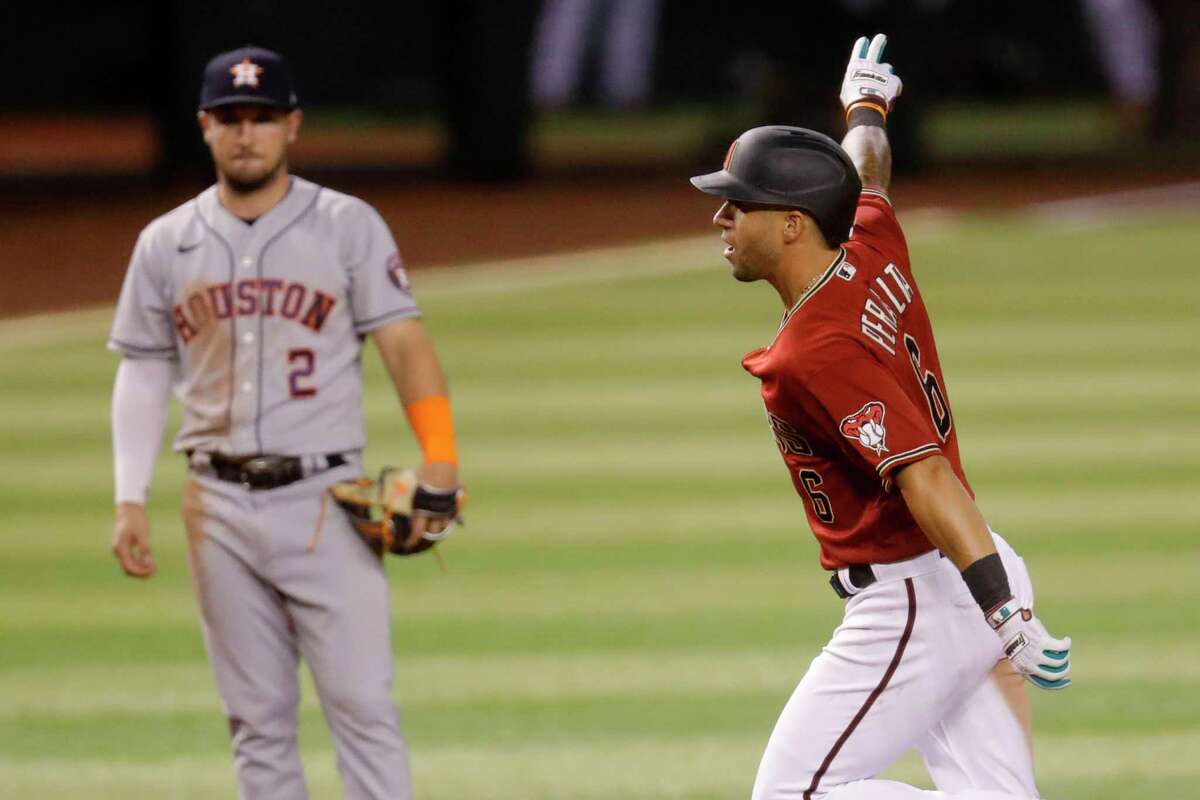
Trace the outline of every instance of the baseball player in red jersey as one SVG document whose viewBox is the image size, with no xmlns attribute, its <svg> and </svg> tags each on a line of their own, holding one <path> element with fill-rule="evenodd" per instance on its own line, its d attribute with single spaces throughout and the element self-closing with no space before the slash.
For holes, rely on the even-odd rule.
<svg viewBox="0 0 1200 800">
<path fill-rule="evenodd" d="M 885 121 L 902 86 L 890 65 L 879 63 L 886 37 L 856 41 L 841 91 L 849 130 L 841 145 L 816 132 L 781 125 L 751 129 L 733 143 L 721 171 L 691 179 L 697 188 L 725 199 L 715 217 L 736 280 L 771 282 L 787 308 L 773 343 L 746 355 L 743 367 L 761 381 L 768 421 L 805 510 L 835 592 L 847 601 L 844 619 L 787 702 L 767 746 L 753 790 L 753 800 L 886 800 L 937 796 L 974 800 L 1037 797 L 1028 729 L 1029 713 L 1021 676 L 1043 689 L 1068 687 L 1070 639 L 1053 639 L 1033 614 L 1033 590 L 1023 562 L 988 526 L 978 510 L 960 461 L 955 427 L 930 321 L 911 268 L 905 238 L 888 198 L 891 160 Z M 918 748 L 940 793 L 875 777 L 909 749 Z"/>
</svg>

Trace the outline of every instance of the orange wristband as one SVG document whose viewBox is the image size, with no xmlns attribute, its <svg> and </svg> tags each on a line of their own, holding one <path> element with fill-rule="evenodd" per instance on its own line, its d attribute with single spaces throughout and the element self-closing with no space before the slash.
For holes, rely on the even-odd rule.
<svg viewBox="0 0 1200 800">
<path fill-rule="evenodd" d="M 438 461 L 457 464 L 457 458 L 454 427 L 449 398 L 444 395 L 434 395 L 408 404 L 405 408 L 405 413 L 422 449 L 426 463 Z"/>
</svg>

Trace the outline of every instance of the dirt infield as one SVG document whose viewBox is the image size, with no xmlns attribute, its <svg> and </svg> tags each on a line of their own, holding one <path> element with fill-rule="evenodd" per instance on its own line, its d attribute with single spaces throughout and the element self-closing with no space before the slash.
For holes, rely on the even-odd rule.
<svg viewBox="0 0 1200 800">
<path fill-rule="evenodd" d="M 376 206 L 390 224 L 410 269 L 577 250 L 600 246 L 705 233 L 716 205 L 713 199 L 694 190 L 683 174 L 616 180 L 561 178 L 502 189 L 443 184 L 337 183 L 334 187 L 357 194 Z M 95 193 L 63 200 L 48 196 L 0 198 L 0 263 L 6 286 L 0 297 L 0 317 L 114 303 L 136 234 L 149 220 L 181 203 L 203 186 L 192 186 L 163 191 Z M 921 207 L 1000 208 L 1200 178 L 1200 170 L 1188 175 L 1163 171 L 1110 174 L 1016 173 L 942 176 L 897 181 L 893 191 L 899 211 Z"/>
</svg>

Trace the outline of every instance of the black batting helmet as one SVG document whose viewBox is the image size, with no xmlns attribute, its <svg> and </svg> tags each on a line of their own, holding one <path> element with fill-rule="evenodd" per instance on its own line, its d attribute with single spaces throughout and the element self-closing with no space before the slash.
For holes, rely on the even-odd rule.
<svg viewBox="0 0 1200 800">
<path fill-rule="evenodd" d="M 814 219 L 829 245 L 834 246 L 842 243 L 849 237 L 861 189 L 861 181 L 854 165 L 842 147 L 828 136 L 808 129 L 786 126 L 762 126 L 746 131 L 730 146 L 721 171 L 691 178 L 691 183 L 704 192 L 727 199 L 797 208 Z"/>
</svg>

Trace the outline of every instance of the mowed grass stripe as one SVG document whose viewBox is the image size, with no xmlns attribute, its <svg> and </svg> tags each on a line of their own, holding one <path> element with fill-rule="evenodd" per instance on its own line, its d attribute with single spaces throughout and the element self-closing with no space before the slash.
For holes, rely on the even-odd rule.
<svg viewBox="0 0 1200 800">
<path fill-rule="evenodd" d="M 676 543 L 682 533 L 695 529 L 718 531 L 736 539 L 755 539 L 744 531 L 780 526 L 805 532 L 801 502 L 788 493 L 784 471 L 766 468 L 748 473 L 761 480 L 757 485 L 715 480 L 688 480 L 687 475 L 655 488 L 632 478 L 605 484 L 586 478 L 568 480 L 479 482 L 473 523 L 458 538 L 465 543 L 479 537 L 519 540 L 540 536 L 593 537 L 601 543 L 629 536 L 652 539 L 661 534 Z M 1085 534 L 1088 530 L 1141 530 L 1148 544 L 1154 541 L 1157 526 L 1171 530 L 1200 518 L 1200 502 L 1185 476 L 1161 485 L 1126 479 L 1119 469 L 1095 471 L 1104 482 L 1079 480 L 1034 469 L 1014 470 L 1004 482 L 995 477 L 981 482 L 973 471 L 980 505 L 998 531 L 1033 526 L 1047 535 L 1062 530 Z M 106 545 L 94 540 L 104 536 L 111 523 L 97 515 L 91 525 L 83 525 L 83 519 L 67 520 L 67 531 L 59 543 L 45 541 L 46 532 L 30 540 L 15 539 L 0 546 L 0 553 L 41 555 L 83 540 L 86 560 L 106 553 Z M 48 486 L 9 502 L 15 518 L 38 520 L 38 507 L 62 498 Z M 179 536 L 174 508 L 158 517 L 159 536 Z M 103 503 L 111 496 L 98 487 L 92 494 L 78 492 L 76 502 Z M 718 492 L 742 493 L 735 502 L 722 503 Z M 778 507 L 759 513 L 755 501 L 770 502 Z M 681 510 L 672 504 L 691 501 L 695 495 L 695 505 Z M 1039 488 L 1028 485 L 1035 478 L 1045 481 Z M 555 492 L 556 500 L 541 499 Z"/>
<path fill-rule="evenodd" d="M 772 564 L 791 573 L 800 592 L 809 580 L 821 583 L 823 574 L 815 562 L 816 546 L 795 507 L 799 502 L 781 485 L 775 492 L 751 497 L 749 503 L 672 508 L 657 515 L 653 534 L 631 539 L 622 531 L 645 528 L 644 515 L 635 508 L 608 509 L 590 519 L 565 525 L 547 525 L 545 510 L 518 506 L 491 509 L 445 545 L 451 575 L 472 580 L 481 575 L 523 577 L 544 572 L 587 572 L 653 564 L 667 571 L 677 566 Z M 186 615 L 190 598 L 182 530 L 164 525 L 156 532 L 156 551 L 162 569 L 152 589 L 126 586 L 121 576 L 97 574 L 96 560 L 109 558 L 105 543 L 94 542 L 94 531 L 107 529 L 109 520 L 97 514 L 90 523 L 60 509 L 57 513 L 29 512 L 12 517 L 14 525 L 52 524 L 71 533 L 68 542 L 32 538 L 7 542 L 0 549 L 0 582 L 14 596 L 24 598 L 64 590 L 81 591 L 90 586 L 107 587 L 134 607 L 153 606 Z M 1189 519 L 1116 501 L 1104 509 L 1110 516 L 1102 521 L 1060 513 L 1048 522 L 1042 509 L 1043 496 L 998 498 L 993 492 L 980 497 L 991 523 L 1040 565 L 1043 555 L 1073 555 L 1084 538 L 1092 557 L 1113 558 L 1131 552 L 1176 559 L 1195 544 L 1195 524 Z M 391 567 L 394 580 L 423 591 L 445 580 L 432 560 Z M 746 536 L 744 519 L 755 518 L 754 536 Z M 170 519 L 175 510 L 158 511 L 158 516 Z M 45 561 L 57 555 L 59 560 L 51 567 Z M 71 554 L 62 554 L 65 546 L 76 547 Z"/>
<path fill-rule="evenodd" d="M 505 796 L 505 787 L 521 786 L 520 797 L 535 800 L 560 800 L 564 797 L 603 800 L 614 797 L 648 797 L 687 800 L 711 800 L 746 795 L 766 737 L 755 739 L 731 735 L 682 740 L 633 736 L 606 743 L 563 741 L 504 746 L 465 744 L 413 748 L 414 788 L 419 795 L 434 800 Z M 1200 747 L 1200 735 L 1152 735 L 1131 743 L 1115 736 L 1036 736 L 1041 789 L 1051 797 L 1117 799 L 1136 789 L 1139 796 L 1187 797 L 1198 773 L 1190 755 Z M 70 797 L 76 786 L 88 785 L 91 798 L 124 798 L 135 792 L 147 796 L 198 800 L 232 794 L 232 782 L 226 756 L 211 754 L 205 757 L 175 755 L 155 763 L 72 758 L 52 758 L 6 767 L 10 788 L 19 797 Z M 305 747 L 306 774 L 313 796 L 336 796 L 338 791 L 332 753 L 327 747 Z M 907 757 L 887 775 L 928 787 L 929 780 L 915 757 Z"/>
<path fill-rule="evenodd" d="M 807 542 L 789 548 L 786 534 L 775 541 L 782 546 L 752 550 L 746 562 L 715 565 L 709 560 L 690 558 L 636 561 L 628 557 L 636 548 L 615 554 L 610 564 L 558 572 L 532 560 L 537 547 L 529 547 L 531 562 L 522 570 L 519 564 L 487 571 L 488 558 L 462 564 L 464 574 L 420 579 L 421 596 L 398 598 L 394 610 L 420 616 L 421 621 L 444 617 L 447 625 L 470 620 L 509 619 L 520 612 L 520 621 L 527 624 L 584 616 L 597 622 L 628 619 L 643 624 L 711 611 L 729 614 L 780 613 L 796 605 L 797 615 L 813 613 L 834 619 L 839 609 L 827 587 L 822 585 L 820 571 L 794 553 L 795 564 L 774 562 L 779 550 L 807 550 Z M 1166 564 L 1159 553 L 1100 551 L 1089 554 L 1041 553 L 1037 547 L 1046 534 L 1013 536 L 1021 550 L 1030 556 L 1031 571 L 1056 576 L 1038 589 L 1039 598 L 1067 601 L 1082 594 L 1085 602 L 1096 602 L 1086 590 L 1089 582 L 1100 582 L 1109 587 L 1100 601 L 1163 600 L 1189 596 L 1200 579 L 1200 561 L 1181 559 Z M 126 606 L 112 609 L 106 617 L 113 626 L 186 619 L 189 600 L 168 598 L 151 606 Z M 72 605 L 61 600 L 40 607 L 10 590 L 3 593 L 10 632 L 36 630 L 39 607 L 67 623 Z M 82 584 L 74 594 L 75 608 L 113 596 L 112 588 L 101 584 Z M 408 571 L 392 573 L 399 594 L 415 594 Z M 1144 584 L 1124 579 L 1128 574 L 1153 574 L 1156 580 Z M 601 546 L 585 545 L 597 557 L 607 554 Z M 802 607 L 813 600 L 821 602 L 818 608 Z M 413 624 L 402 617 L 396 625 Z"/>
<path fill-rule="evenodd" d="M 462 425 L 482 446 L 518 436 L 528 439 L 547 434 L 641 436 L 652 430 L 694 432 L 696 427 L 743 431 L 762 421 L 757 386 L 734 365 L 713 376 L 675 382 L 656 376 L 631 384 L 597 379 L 547 384 L 535 391 L 522 381 L 490 388 L 499 395 L 488 401 L 463 388 Z M 1188 432 L 1196 407 L 1195 392 L 1200 389 L 1188 373 L 1188 365 L 1180 364 L 1171 369 L 1148 369 L 1111 378 L 1060 367 L 1044 380 L 1024 369 L 992 375 L 947 368 L 949 389 L 958 420 L 967 421 L 967 431 L 996 429 L 1033 439 L 1046 430 L 1067 425 L 1086 434 L 1108 430 L 1110 435 L 1136 439 L 1145 433 Z M 3 432 L 5 440 L 17 444 L 38 441 L 53 454 L 85 443 L 92 449 L 107 442 L 108 405 L 81 406 L 34 403 L 36 395 L 47 386 L 26 387 L 26 398 L 13 395 L 0 399 L 0 412 L 24 423 Z M 399 412 L 395 398 L 377 387 L 365 398 L 369 423 L 382 429 L 395 426 Z M 1169 425 L 1143 414 L 1148 405 L 1175 415 Z M 1107 401 L 1082 415 L 1080 409 L 1099 394 Z M 511 428 L 500 426 L 510 420 Z"/>
<path fill-rule="evenodd" d="M 539 574 L 527 574 L 519 586 L 513 586 L 511 574 L 477 574 L 466 577 L 451 577 L 421 588 L 438 596 L 434 599 L 407 598 L 409 614 L 419 609 L 421 617 L 445 617 L 451 621 L 503 618 L 522 611 L 524 623 L 586 615 L 595 620 L 641 617 L 643 621 L 674 617 L 717 607 L 748 613 L 784 608 L 793 593 L 791 575 L 764 561 L 759 564 L 713 567 L 711 563 L 697 562 L 689 568 L 677 563 L 669 576 L 655 564 L 627 565 L 621 570 L 599 568 L 589 572 L 575 571 L 565 575 L 542 569 Z M 165 607 L 114 609 L 109 618 L 115 626 L 146 620 L 180 618 L 187 602 L 173 602 Z M 11 596 L 11 632 L 35 628 L 36 605 Z M 110 587 L 81 587 L 73 599 L 84 604 L 111 596 Z M 66 619 L 71 605 L 60 601 L 44 609 Z M 829 612 L 837 609 L 830 592 Z M 395 579 L 402 582 L 405 576 L 396 574 Z"/>
<path fill-rule="evenodd" d="M 802 674 L 812 656 L 809 642 L 798 642 L 795 647 L 779 651 L 760 649 L 748 652 L 704 650 L 647 655 L 635 653 L 565 654 L 561 653 L 496 655 L 487 658 L 408 656 L 399 651 L 396 666 L 397 697 L 406 708 L 456 706 L 502 697 L 512 701 L 554 702 L 559 700 L 626 695 L 654 697 L 658 694 L 743 691 L 789 692 Z M 29 716 L 64 717 L 127 714 L 162 716 L 181 711 L 219 714 L 219 701 L 205 664 L 180 664 L 9 670 L 0 692 L 0 720 L 19 721 Z M 1200 682 L 1190 666 L 1200 660 L 1200 642 L 1092 638 L 1087 642 L 1086 655 L 1076 666 L 1076 680 L 1093 687 L 1092 691 L 1058 696 L 1041 704 L 1044 715 L 1072 719 L 1066 708 L 1078 694 L 1097 698 L 1096 684 L 1135 683 L 1178 688 L 1183 697 L 1195 692 Z M 303 673 L 302 708 L 317 709 L 316 694 L 307 672 Z M 421 684 L 422 676 L 439 675 L 436 682 Z M 1147 652 L 1154 652 L 1154 660 L 1144 659 Z"/>
<path fill-rule="evenodd" d="M 742 482 L 750 471 L 757 480 L 782 466 L 762 425 L 717 423 L 705 429 L 643 431 L 631 436 L 614 421 L 611 435 L 563 427 L 556 441 L 529 439 L 519 446 L 519 433 L 482 437 L 464 452 L 473 453 L 474 467 L 509 484 L 547 481 L 553 485 L 600 478 L 593 486 L 625 482 L 634 484 L 648 477 L 677 482 L 698 480 L 697 489 L 722 479 Z M 1196 478 L 1200 449 L 1188 447 L 1188 437 L 1200 435 L 1200 424 L 1186 421 L 1168 428 L 1147 422 L 1124 433 L 1092 427 L 1035 429 L 1029 438 L 1003 436 L 1004 431 L 989 431 L 978 424 L 960 437 L 973 481 L 978 483 L 981 471 L 1000 482 L 1010 477 L 1037 477 L 1040 472 L 1051 471 L 1062 482 L 1095 484 L 1093 478 L 1108 477 L 1163 484 L 1180 481 L 1200 489 Z M 0 467 L 0 497 L 9 485 L 29 499 L 61 491 L 62 468 L 53 450 Z M 110 488 L 109 459 L 97 452 L 78 466 L 90 469 L 73 488 L 81 494 L 105 494 Z M 164 477 L 183 470 L 182 458 L 165 453 L 159 460 Z M 503 475 L 505 466 L 518 466 L 521 471 Z M 519 456 L 504 447 L 510 444 L 521 449 Z"/>
<path fill-rule="evenodd" d="M 737 733 L 747 738 L 765 735 L 791 693 L 792 686 L 778 686 L 763 690 L 751 688 L 697 691 L 668 688 L 655 691 L 653 703 L 637 693 L 614 693 L 544 699 L 523 697 L 472 697 L 469 703 L 406 703 L 401 692 L 402 710 L 415 747 L 476 743 L 497 746 L 540 742 L 550 746 L 564 739 L 601 745 L 628 735 L 678 741 L 707 737 L 716 733 Z M 16 761 L 37 760 L 54 751 L 54 742 L 62 742 L 58 750 L 78 751 L 70 732 L 86 740 L 105 734 L 110 738 L 79 755 L 121 757 L 125 741 L 149 734 L 154 735 L 154 755 L 164 757 L 183 752 L 225 750 L 229 745 L 222 715 L 176 708 L 168 713 L 122 711 L 63 717 L 42 716 L 21 722 L 21 737 L 6 737 L 6 756 Z M 1192 693 L 1161 713 L 1128 699 L 1109 705 L 1093 701 L 1080 692 L 1076 699 L 1037 704 L 1038 732 L 1043 736 L 1102 736 L 1117 718 L 1130 734 L 1188 736 L 1200 703 Z M 1137 691 L 1147 699 L 1162 704 L 1196 684 L 1150 682 Z M 319 710 L 310 706 L 302 711 L 304 728 L 317 731 L 323 727 Z M 1132 688 L 1127 682 L 1091 683 L 1096 690 L 1116 694 Z"/>
</svg>

